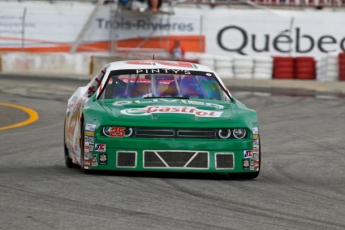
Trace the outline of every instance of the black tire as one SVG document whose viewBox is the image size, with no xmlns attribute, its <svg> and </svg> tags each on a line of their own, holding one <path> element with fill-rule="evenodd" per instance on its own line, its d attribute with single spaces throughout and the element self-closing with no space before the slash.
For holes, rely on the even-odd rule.
<svg viewBox="0 0 345 230">
<path fill-rule="evenodd" d="M 255 172 L 241 173 L 229 173 L 230 180 L 231 179 L 238 179 L 249 180 L 254 179 L 258 177 L 261 170 L 261 149 L 262 145 L 261 144 L 260 138 L 259 136 L 259 141 L 260 145 L 259 150 L 259 171 Z"/>
<path fill-rule="evenodd" d="M 68 154 L 68 150 L 65 144 L 64 145 L 64 154 L 65 164 L 67 168 L 76 168 L 77 166 L 77 165 L 73 163 L 72 159 L 70 158 Z"/>
<path fill-rule="evenodd" d="M 69 155 L 69 151 L 66 145 L 65 140 L 65 130 L 66 128 L 64 124 L 64 141 L 63 139 L 64 147 L 64 156 L 65 164 L 67 168 L 75 168 L 77 167 L 76 163 L 75 165 Z"/>
<path fill-rule="evenodd" d="M 80 167 L 81 171 L 85 174 L 89 174 L 90 172 L 90 170 L 84 168 L 84 148 L 85 150 L 84 143 L 84 139 L 85 141 L 84 134 L 84 125 L 85 124 L 81 123 L 81 141 L 82 139 L 81 143 L 80 156 Z"/>
</svg>

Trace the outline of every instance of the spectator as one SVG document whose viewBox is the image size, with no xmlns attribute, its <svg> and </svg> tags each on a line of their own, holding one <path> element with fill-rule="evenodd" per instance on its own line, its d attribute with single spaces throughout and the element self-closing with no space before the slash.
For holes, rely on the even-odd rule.
<svg viewBox="0 0 345 230">
<path fill-rule="evenodd" d="M 185 52 L 183 48 L 181 47 L 180 42 L 176 40 L 174 43 L 174 46 L 170 51 L 171 56 L 175 59 L 184 59 L 184 56 Z"/>
<path fill-rule="evenodd" d="M 157 13 L 160 8 L 162 4 L 162 0 L 148 0 L 148 7 L 147 11 L 151 11 L 152 12 Z"/>
</svg>

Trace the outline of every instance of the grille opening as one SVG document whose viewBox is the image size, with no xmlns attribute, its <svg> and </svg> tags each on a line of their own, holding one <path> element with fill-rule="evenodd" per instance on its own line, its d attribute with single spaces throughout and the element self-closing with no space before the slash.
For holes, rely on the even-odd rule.
<svg viewBox="0 0 345 230">
<path fill-rule="evenodd" d="M 234 155 L 232 154 L 216 154 L 216 168 L 219 169 L 219 168 L 224 169 L 233 169 L 234 167 Z"/>
<path fill-rule="evenodd" d="M 136 136 L 139 137 L 173 137 L 175 133 L 174 130 L 167 130 L 161 129 L 163 130 L 151 129 L 136 129 L 135 132 Z"/>
<path fill-rule="evenodd" d="M 208 168 L 208 156 L 207 152 L 199 152 L 192 160 L 187 166 L 189 168 Z"/>
<path fill-rule="evenodd" d="M 117 167 L 136 167 L 136 152 L 132 152 L 121 151 L 117 152 Z"/>
<path fill-rule="evenodd" d="M 196 152 L 184 152 L 180 151 L 182 152 L 159 152 L 159 154 L 166 163 L 171 167 L 183 167 L 195 153 Z"/>
<path fill-rule="evenodd" d="M 216 135 L 216 131 L 214 130 L 178 130 L 177 132 L 177 136 L 179 137 L 183 137 L 200 138 L 214 138 Z"/>
<path fill-rule="evenodd" d="M 209 168 L 209 153 L 207 152 L 192 151 L 176 150 L 165 151 L 165 150 L 147 150 L 143 152 L 144 156 L 144 167 L 150 168 L 170 168 L 168 167 L 175 168 L 201 168 L 205 169 Z"/>
<path fill-rule="evenodd" d="M 153 151 L 148 151 L 144 152 L 144 167 L 166 167 L 165 165 Z"/>
</svg>

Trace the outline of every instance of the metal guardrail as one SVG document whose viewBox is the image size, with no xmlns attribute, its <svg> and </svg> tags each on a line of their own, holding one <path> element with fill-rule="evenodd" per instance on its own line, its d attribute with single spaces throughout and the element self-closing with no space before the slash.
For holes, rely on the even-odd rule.
<svg viewBox="0 0 345 230">
<path fill-rule="evenodd" d="M 256 4 L 257 6 L 274 7 L 282 7 L 280 8 L 289 7 L 314 7 L 318 9 L 322 9 L 324 7 L 345 7 L 345 0 L 183 0 L 179 0 L 174 4 L 187 4 L 206 5 L 210 5 L 211 7 L 220 6 L 243 5 L 249 5 Z M 167 1 L 169 0 L 164 0 Z"/>
<path fill-rule="evenodd" d="M 314 7 L 318 9 L 322 9 L 324 7 L 331 7 L 335 8 L 340 7 L 345 7 L 345 0 L 163 0 L 164 3 L 175 5 L 191 4 L 200 5 L 208 5 L 212 7 L 220 6 L 243 5 L 252 6 L 258 8 L 261 6 L 266 7 L 282 7 L 280 8 L 289 7 Z M 42 2 L 79 2 L 92 3 L 96 4 L 99 0 L 0 0 L 0 1 L 13 2 L 35 1 Z M 115 2 L 118 0 L 105 0 L 105 4 Z"/>
</svg>

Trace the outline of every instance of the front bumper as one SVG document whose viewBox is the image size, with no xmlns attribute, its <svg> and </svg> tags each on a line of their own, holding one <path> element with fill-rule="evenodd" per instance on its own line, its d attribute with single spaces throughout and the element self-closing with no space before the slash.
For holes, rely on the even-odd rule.
<svg viewBox="0 0 345 230">
<path fill-rule="evenodd" d="M 259 171 L 259 146 L 253 146 L 253 140 L 249 138 L 238 140 L 178 139 L 170 138 L 112 138 L 99 136 L 96 141 L 84 154 L 84 163 L 85 169 L 94 170 L 111 170 L 134 171 L 149 171 L 172 172 L 252 172 Z M 91 143 L 85 143 L 86 147 Z"/>
</svg>

